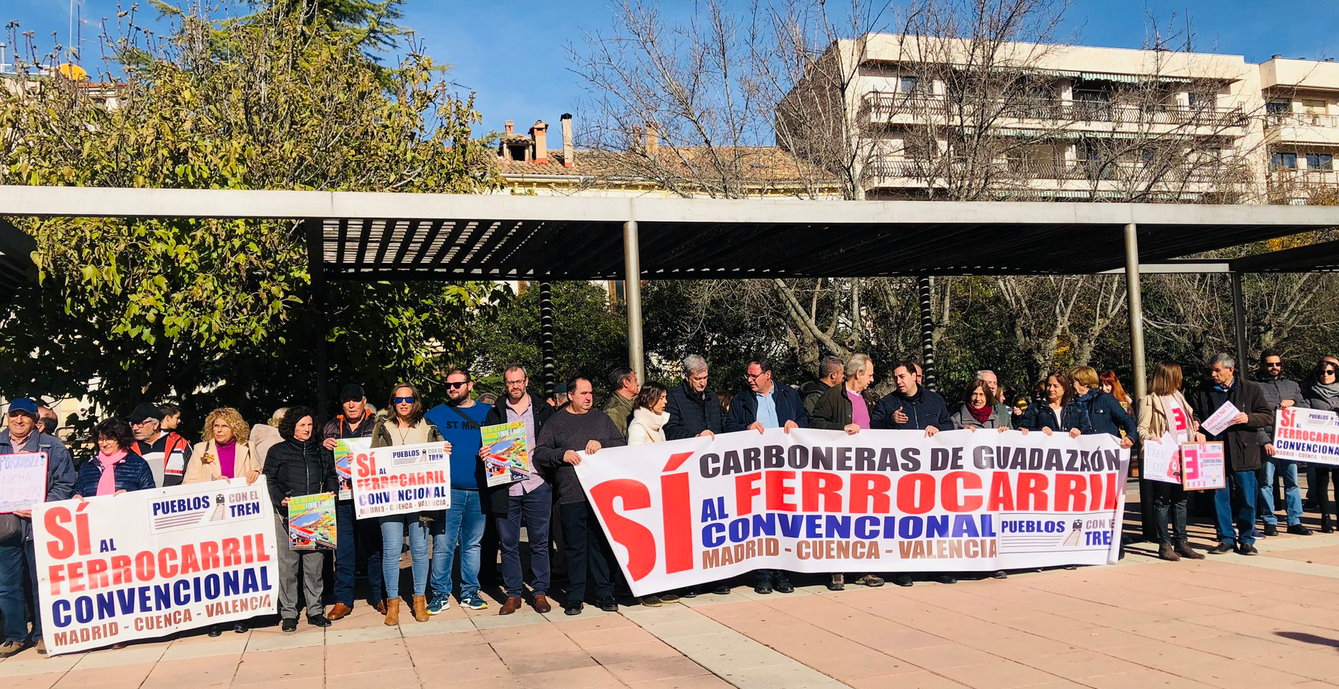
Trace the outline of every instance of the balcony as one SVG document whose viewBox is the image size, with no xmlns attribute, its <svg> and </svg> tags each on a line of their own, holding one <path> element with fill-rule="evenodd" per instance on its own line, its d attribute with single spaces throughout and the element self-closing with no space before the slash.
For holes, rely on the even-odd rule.
<svg viewBox="0 0 1339 689">
<path fill-rule="evenodd" d="M 1060 129 L 1087 129 L 1083 125 L 1091 123 L 1118 128 L 1133 125 L 1162 125 L 1166 127 L 1203 128 L 1228 128 L 1245 126 L 1247 119 L 1240 107 L 1232 108 L 1196 107 L 1162 104 L 1132 105 L 1097 101 L 1019 98 L 1021 99 L 988 101 L 986 118 L 998 126 L 1026 126 L 1026 122 L 1040 122 L 1049 127 Z M 865 96 L 863 105 L 864 121 L 879 124 L 919 123 L 961 109 L 968 120 L 972 118 L 973 103 L 950 103 L 945 97 L 932 95 L 871 93 Z"/>
<path fill-rule="evenodd" d="M 938 160 L 934 161 L 890 157 L 876 160 L 867 169 L 867 178 L 877 186 L 942 186 L 949 178 L 991 178 L 1004 187 L 1021 186 L 1039 190 L 1052 189 L 1080 190 L 1093 188 L 1115 190 L 1129 186 L 1142 187 L 1150 185 L 1195 188 L 1201 191 L 1240 183 L 1246 178 L 1242 168 L 1229 162 L 1215 162 L 1198 165 L 1152 169 L 1144 163 L 1122 161 L 1078 160 L 1072 163 L 1043 161 L 1001 161 L 973 166 L 963 161 Z"/>
<path fill-rule="evenodd" d="M 1266 115 L 1264 121 L 1266 141 L 1271 144 L 1289 144 L 1339 146 L 1339 116 L 1323 114 L 1293 113 L 1271 113 Z"/>
</svg>

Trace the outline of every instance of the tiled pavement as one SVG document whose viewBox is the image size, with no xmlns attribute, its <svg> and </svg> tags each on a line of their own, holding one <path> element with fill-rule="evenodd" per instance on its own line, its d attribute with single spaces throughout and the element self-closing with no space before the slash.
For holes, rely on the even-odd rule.
<svg viewBox="0 0 1339 689">
<path fill-rule="evenodd" d="M 592 609 L 575 618 L 526 610 L 510 617 L 497 616 L 497 603 L 480 613 L 454 607 L 429 621 L 387 628 L 365 604 L 326 632 L 305 627 L 288 636 L 270 628 L 212 639 L 198 634 L 167 642 L 137 644 L 121 649 L 41 659 L 31 649 L 0 663 L 0 688 L 46 688 L 329 687 L 333 689 L 569 687 L 589 688 L 808 687 L 1098 687 L 1247 687 L 1254 689 L 1339 686 L 1339 534 L 1305 537 L 1283 536 L 1262 540 L 1257 558 L 1228 554 L 1197 562 L 1165 563 L 1152 558 L 1148 544 L 1136 544 L 1119 566 L 1015 574 L 1006 580 L 964 581 L 954 586 L 922 582 L 909 589 L 851 587 L 837 594 L 812 585 L 790 595 L 759 596 L 739 587 L 729 597 L 708 595 L 658 608 L 624 608 L 616 615 Z M 1194 540 L 1207 545 L 1202 527 Z"/>
</svg>

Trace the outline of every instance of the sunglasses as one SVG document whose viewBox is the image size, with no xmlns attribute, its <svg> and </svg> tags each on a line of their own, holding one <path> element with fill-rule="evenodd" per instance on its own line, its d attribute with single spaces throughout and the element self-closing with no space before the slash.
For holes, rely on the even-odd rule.
<svg viewBox="0 0 1339 689">
<path fill-rule="evenodd" d="M 1322 369 L 1321 372 L 1322 375 L 1336 375 L 1336 369 L 1328 368 L 1330 369 Z"/>
<path fill-rule="evenodd" d="M 393 398 L 393 403 L 398 404 L 412 404 L 416 402 L 416 398 L 411 396 L 409 397 L 397 397 Z"/>
<path fill-rule="evenodd" d="M 1281 363 L 1267 363 L 1264 365 L 1268 368 L 1281 368 Z"/>
<path fill-rule="evenodd" d="M 455 389 L 467 385 L 470 381 L 461 381 L 457 382 L 445 382 L 446 387 L 450 389 Z"/>
</svg>

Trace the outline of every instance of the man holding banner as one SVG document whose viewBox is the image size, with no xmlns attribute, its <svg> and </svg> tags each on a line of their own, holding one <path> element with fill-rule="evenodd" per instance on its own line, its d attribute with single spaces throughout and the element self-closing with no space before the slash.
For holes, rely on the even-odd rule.
<svg viewBox="0 0 1339 689">
<path fill-rule="evenodd" d="M 1302 507 L 1302 498 L 1298 480 L 1298 462 L 1276 456 L 1274 441 L 1275 427 L 1271 418 L 1271 423 L 1258 431 L 1265 454 L 1258 476 L 1260 483 L 1260 513 L 1264 526 L 1264 536 L 1277 535 L 1277 522 L 1274 486 L 1275 476 L 1280 477 L 1283 484 L 1288 534 L 1311 535 L 1312 531 L 1301 523 Z M 1255 379 L 1259 384 L 1270 408 L 1276 410 L 1307 405 L 1299 383 L 1284 377 L 1281 355 L 1273 349 L 1266 349 L 1260 355 L 1260 369 Z"/>
<path fill-rule="evenodd" d="M 1262 449 L 1258 431 L 1271 423 L 1272 413 L 1258 384 L 1236 375 L 1234 358 L 1224 353 L 1219 353 L 1210 360 L 1210 379 L 1201 384 L 1192 394 L 1191 404 L 1205 419 L 1201 428 L 1208 440 L 1223 442 L 1228 465 L 1227 485 L 1215 492 L 1215 506 L 1220 544 L 1208 552 L 1212 554 L 1223 554 L 1234 550 L 1243 555 L 1257 555 L 1254 543 L 1258 484 L 1255 473 L 1261 466 Z"/>
<path fill-rule="evenodd" d="M 335 603 L 327 615 L 331 621 L 342 619 L 353 610 L 355 575 L 359 544 L 363 548 L 367 559 L 366 566 L 371 598 L 378 613 L 385 615 L 384 575 L 382 571 L 381 554 L 382 547 L 379 524 L 374 518 L 358 522 L 350 488 L 346 485 L 350 478 L 340 474 L 340 489 L 337 495 L 336 512 L 338 535 L 335 557 L 334 596 Z M 370 437 L 374 423 L 367 409 L 365 392 L 360 385 L 351 383 L 344 386 L 340 393 L 341 413 L 325 424 L 322 430 L 324 448 L 333 452 L 339 440 Z"/>
<path fill-rule="evenodd" d="M 22 650 L 35 639 L 39 653 L 45 653 L 37 588 L 37 569 L 34 555 L 31 517 L 34 504 L 26 508 L 14 508 L 9 512 L 0 514 L 0 614 L 3 618 L 3 641 L 0 645 L 0 658 L 9 657 Z M 35 502 L 49 502 L 69 499 L 73 494 L 76 475 L 70 453 L 60 440 L 37 430 L 38 406 L 34 399 L 23 398 L 12 401 L 8 411 L 7 427 L 0 435 L 0 462 L 7 455 L 34 453 L 45 455 L 45 468 L 38 463 L 26 463 L 21 471 L 39 473 L 45 476 L 33 476 L 30 482 L 35 485 L 44 477 L 45 491 L 34 494 Z M 6 464 L 0 464 L 4 471 L 0 478 L 7 483 L 20 480 Z M 30 633 L 26 608 L 28 599 L 32 602 L 33 615 Z"/>
</svg>

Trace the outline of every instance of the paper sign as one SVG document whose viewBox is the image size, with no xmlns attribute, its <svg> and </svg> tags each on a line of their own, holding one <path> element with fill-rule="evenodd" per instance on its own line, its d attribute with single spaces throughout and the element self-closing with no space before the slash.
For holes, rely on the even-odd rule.
<svg viewBox="0 0 1339 689">
<path fill-rule="evenodd" d="M 1181 446 L 1181 456 L 1183 471 L 1183 486 L 1185 490 L 1205 490 L 1220 489 L 1226 487 L 1224 443 L 1220 442 L 1208 442 L 1204 443 L 1189 443 Z"/>
<path fill-rule="evenodd" d="M 1143 471 L 1142 478 L 1149 480 L 1178 484 L 1182 484 L 1180 461 L 1180 446 L 1171 432 L 1166 432 L 1159 441 L 1145 440 L 1143 444 Z"/>
<path fill-rule="evenodd" d="M 9 513 L 18 510 L 30 510 L 45 501 L 47 493 L 47 453 L 14 453 L 0 456 L 0 477 L 4 477 L 0 484 L 0 513 Z"/>
<path fill-rule="evenodd" d="M 492 487 L 523 480 L 535 471 L 530 459 L 525 426 L 523 421 L 481 427 L 482 446 L 489 451 L 484 460 L 488 487 Z"/>
<path fill-rule="evenodd" d="M 1201 429 L 1207 433 L 1216 436 L 1220 434 L 1229 427 L 1233 425 L 1233 420 L 1241 411 L 1229 401 L 1227 401 L 1217 410 L 1201 424 Z"/>
<path fill-rule="evenodd" d="M 336 472 L 339 483 L 338 500 L 348 500 L 352 498 L 352 465 L 359 453 L 365 454 L 370 448 L 371 438 L 358 438 L 338 439 L 333 452 Z"/>
<path fill-rule="evenodd" d="M 337 531 L 334 493 L 327 492 L 316 494 L 290 497 L 288 505 L 289 548 L 293 550 L 335 550 L 337 543 Z"/>
<path fill-rule="evenodd" d="M 1339 416 L 1332 411 L 1290 407 L 1277 410 L 1274 438 L 1275 458 L 1285 459 L 1332 466 L 1339 465 Z"/>
<path fill-rule="evenodd" d="M 448 442 L 429 443 L 372 448 L 364 455 L 360 453 L 352 462 L 354 503 L 357 519 L 427 511 L 444 510 L 450 506 L 450 458 Z"/>
</svg>

